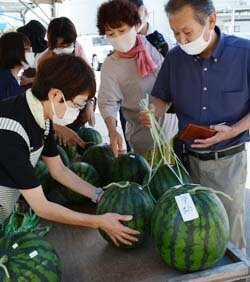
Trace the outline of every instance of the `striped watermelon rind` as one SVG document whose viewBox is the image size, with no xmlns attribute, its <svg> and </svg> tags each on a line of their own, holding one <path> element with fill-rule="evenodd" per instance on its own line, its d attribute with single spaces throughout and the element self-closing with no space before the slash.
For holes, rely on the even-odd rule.
<svg viewBox="0 0 250 282">
<path fill-rule="evenodd" d="M 84 153 L 82 157 L 82 161 L 87 163 L 93 166 L 97 171 L 100 177 L 100 182 L 101 186 L 105 186 L 111 183 L 112 176 L 111 178 L 113 162 L 115 157 L 108 144 L 99 144 L 91 147 L 87 149 Z"/>
<path fill-rule="evenodd" d="M 186 193 L 195 187 L 186 185 L 183 187 L 171 188 L 161 197 L 156 206 L 152 216 L 152 232 L 154 242 L 159 253 L 167 265 L 178 270 L 191 272 L 206 269 L 212 266 L 224 256 L 229 239 L 229 223 L 227 214 L 223 205 L 215 193 L 208 191 L 198 191 L 191 195 L 199 215 L 199 218 L 188 222 L 183 221 L 176 202 L 175 197 L 176 196 Z"/>
<path fill-rule="evenodd" d="M 66 153 L 71 164 L 72 163 L 73 163 L 77 161 L 78 155 L 76 145 L 70 145 L 72 146 L 66 145 L 68 146 L 64 146 L 62 147 Z"/>
<path fill-rule="evenodd" d="M 57 149 L 62 161 L 64 165 L 68 167 L 69 165 L 70 167 L 70 161 L 68 156 L 65 150 L 59 145 L 57 145 Z"/>
<path fill-rule="evenodd" d="M 85 143 L 86 144 L 84 148 L 82 148 L 79 146 L 77 146 L 77 150 L 80 155 L 81 155 L 89 148 L 94 145 L 101 144 L 102 142 L 102 137 L 100 133 L 96 130 L 94 128 L 82 127 L 78 129 L 78 134 L 80 137 Z"/>
<path fill-rule="evenodd" d="M 54 184 L 54 180 L 51 176 L 46 165 L 43 160 L 38 160 L 38 161 L 35 167 L 35 173 L 41 184 L 45 194 L 47 194 L 53 186 Z"/>
<path fill-rule="evenodd" d="M 77 163 L 73 163 L 70 167 L 70 169 L 82 179 L 88 182 L 97 187 L 101 186 L 100 185 L 100 179 L 98 174 L 94 167 L 89 164 L 82 162 L 75 162 Z M 87 198 L 84 196 L 80 194 L 75 192 L 68 188 L 61 185 L 61 191 L 65 198 L 72 203 L 80 203 L 84 202 Z"/>
<path fill-rule="evenodd" d="M 148 177 L 145 177 L 144 181 L 144 185 L 148 185 L 147 186 L 155 200 L 158 201 L 159 199 L 168 189 L 177 185 L 181 185 L 185 183 L 192 183 L 191 179 L 183 169 L 179 166 L 179 171 L 176 165 L 172 166 L 173 172 L 170 168 L 168 164 L 163 164 L 161 165 L 160 165 L 156 172 L 153 171 L 151 180 L 148 183 Z M 179 176 L 180 173 L 182 176 L 182 180 Z"/>
<path fill-rule="evenodd" d="M 152 200 L 145 189 L 137 183 L 123 182 L 118 183 L 112 183 L 105 192 L 102 197 L 97 207 L 97 214 L 99 215 L 107 213 L 118 213 L 124 215 L 133 215 L 133 220 L 126 222 L 121 222 L 126 226 L 139 231 L 140 233 L 138 236 L 139 241 L 132 244 L 132 246 L 121 244 L 120 247 L 125 248 L 132 248 L 137 247 L 141 245 L 146 241 L 150 234 L 150 228 L 151 216 L 153 211 L 154 205 Z M 113 244 L 113 243 L 109 236 L 101 229 L 100 232 L 104 239 Z"/>
<path fill-rule="evenodd" d="M 18 282 L 57 282 L 61 281 L 61 262 L 53 246 L 45 239 L 32 233 L 20 233 L 15 235 L 2 237 L 0 241 L 0 261 L 4 256 L 8 260 L 4 264 L 10 274 L 10 279 L 7 278 L 4 269 L 0 266 L 0 281 L 7 282 L 13 281 Z"/>
<path fill-rule="evenodd" d="M 111 181 L 114 182 L 118 182 L 125 181 L 134 182 L 139 184 L 143 184 L 143 181 L 145 177 L 149 175 L 150 169 L 150 167 L 146 159 L 139 155 L 134 153 L 128 153 L 123 155 L 122 155 L 115 159 L 113 165 L 112 173 L 112 177 Z"/>
</svg>

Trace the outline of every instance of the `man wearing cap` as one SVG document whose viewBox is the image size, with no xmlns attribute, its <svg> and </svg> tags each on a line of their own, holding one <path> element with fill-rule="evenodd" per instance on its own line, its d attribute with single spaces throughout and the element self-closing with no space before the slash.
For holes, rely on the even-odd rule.
<svg viewBox="0 0 250 282">
<path fill-rule="evenodd" d="M 231 240 L 238 248 L 246 249 L 246 242 L 244 233 L 245 221 L 245 190 L 247 170 L 247 158 L 245 145 L 250 139 L 249 131 L 250 121 L 250 41 L 240 38 L 223 34 L 216 25 L 216 15 L 213 0 L 169 0 L 165 8 L 168 16 L 171 28 L 179 45 L 170 50 L 163 64 L 151 94 L 156 98 L 151 106 L 157 116 L 164 114 L 171 103 L 173 104 L 179 121 L 179 127 L 180 133 L 189 123 L 209 127 L 215 130 L 215 135 L 209 138 L 196 138 L 193 142 L 185 141 L 188 157 L 190 173 L 194 182 L 222 191 L 232 197 L 233 201 L 221 197 L 229 217 L 231 236 Z M 147 114 L 141 112 L 140 116 L 141 120 L 146 126 L 151 126 Z"/>
</svg>

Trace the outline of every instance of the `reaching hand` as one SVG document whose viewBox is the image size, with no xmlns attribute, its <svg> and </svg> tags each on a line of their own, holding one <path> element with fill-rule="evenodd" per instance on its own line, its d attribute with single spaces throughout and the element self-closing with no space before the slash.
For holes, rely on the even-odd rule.
<svg viewBox="0 0 250 282">
<path fill-rule="evenodd" d="M 127 227 L 120 223 L 120 221 L 130 221 L 133 217 L 129 215 L 123 215 L 112 213 L 107 213 L 103 215 L 100 215 L 100 222 L 99 227 L 107 233 L 110 237 L 114 243 L 115 245 L 119 247 L 119 244 L 122 243 L 128 245 L 132 245 L 133 242 L 138 242 L 138 238 L 134 235 L 139 235 L 139 231 Z"/>
<path fill-rule="evenodd" d="M 119 155 L 124 154 L 126 152 L 123 148 L 123 140 L 121 136 L 117 131 L 114 131 L 109 134 L 110 139 L 110 143 L 111 149 L 116 157 Z"/>
<path fill-rule="evenodd" d="M 83 140 L 80 138 L 76 132 L 69 128 L 64 126 L 56 125 L 54 123 L 53 127 L 54 126 L 56 137 L 58 141 L 59 145 L 63 146 L 67 146 L 78 145 L 83 148 L 84 148 L 85 144 Z"/>
</svg>

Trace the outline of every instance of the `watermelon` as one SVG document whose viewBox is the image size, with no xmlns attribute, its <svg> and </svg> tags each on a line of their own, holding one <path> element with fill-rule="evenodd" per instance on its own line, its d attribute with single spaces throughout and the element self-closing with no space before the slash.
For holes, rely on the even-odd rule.
<svg viewBox="0 0 250 282">
<path fill-rule="evenodd" d="M 94 167 L 86 163 L 82 162 L 76 162 L 71 165 L 70 169 L 79 176 L 79 177 L 95 186 L 100 186 L 100 182 L 98 173 L 97 172 Z M 65 197 L 67 199 L 72 203 L 81 203 L 87 198 L 82 195 L 73 191 L 70 189 L 66 187 L 61 185 L 61 191 L 62 193 Z"/>
<path fill-rule="evenodd" d="M 78 133 L 78 134 L 80 137 L 85 143 L 86 144 L 84 148 L 82 148 L 79 146 L 77 146 L 77 149 L 78 153 L 82 155 L 84 151 L 85 151 L 89 148 L 94 145 L 101 144 L 102 142 L 102 138 L 100 133 L 96 130 L 92 128 L 88 128 L 83 126 L 84 127 L 79 128 Z"/>
<path fill-rule="evenodd" d="M 145 242 L 148 237 L 150 233 L 150 221 L 154 206 L 153 202 L 146 190 L 142 188 L 139 184 L 130 182 L 121 182 L 119 183 L 112 183 L 107 189 L 104 193 L 99 202 L 97 208 L 97 214 L 99 215 L 111 212 L 112 213 L 116 213 L 124 215 L 132 215 L 133 219 L 127 222 L 123 222 L 123 224 L 131 228 L 139 231 L 140 233 L 138 236 L 139 241 L 132 244 L 132 246 L 121 244 L 120 247 L 127 248 L 133 248 L 141 245 Z M 107 234 L 102 230 L 100 230 L 100 234 L 102 235 L 104 239 L 113 244 L 113 242 Z"/>
<path fill-rule="evenodd" d="M 84 153 L 82 157 L 82 161 L 87 163 L 93 166 L 97 171 L 100 177 L 100 182 L 101 186 L 105 186 L 111 182 L 111 177 L 113 162 L 115 157 L 108 144 L 98 144 L 100 145 L 95 145 L 87 149 L 85 153 Z"/>
<path fill-rule="evenodd" d="M 117 182 L 124 181 L 135 182 L 139 184 L 143 184 L 143 181 L 145 177 L 149 175 L 150 169 L 150 167 L 147 161 L 141 156 L 137 154 L 133 153 L 129 153 L 122 155 L 115 159 L 113 164 L 112 175 L 112 182 Z"/>
<path fill-rule="evenodd" d="M 155 245 L 159 253 L 167 265 L 178 270 L 191 272 L 206 269 L 212 266 L 224 256 L 229 240 L 229 222 L 227 214 L 222 203 L 215 193 L 210 191 L 199 191 L 193 192 L 192 189 L 203 189 L 205 188 L 193 185 L 186 185 L 176 188 L 171 188 L 161 197 L 156 206 L 152 216 L 152 232 Z M 187 193 L 189 191 L 200 217 L 191 221 L 184 222 L 182 218 L 175 199 L 176 196 Z"/>
<path fill-rule="evenodd" d="M 19 282 L 57 282 L 61 281 L 61 265 L 60 260 L 53 246 L 45 239 L 32 233 L 19 233 L 19 234 L 3 237 L 0 241 L 0 266 L 0 281 L 6 282 L 12 281 Z M 5 271 L 3 266 L 7 267 Z M 9 273 L 10 278 L 7 277 Z"/>
<path fill-rule="evenodd" d="M 75 145 L 69 146 L 68 144 L 67 146 L 63 146 L 63 148 L 65 151 L 69 159 L 70 163 L 73 163 L 77 161 L 78 154 L 77 153 L 77 149 Z"/>
<path fill-rule="evenodd" d="M 41 184 L 45 194 L 47 194 L 53 186 L 54 185 L 54 181 L 50 174 L 46 165 L 43 160 L 39 160 L 36 165 L 35 168 L 35 173 Z"/>
<path fill-rule="evenodd" d="M 69 165 L 70 167 L 70 161 L 68 156 L 66 152 L 61 146 L 57 145 L 57 149 L 62 161 L 64 165 L 68 167 Z"/>
<path fill-rule="evenodd" d="M 176 173 L 176 174 L 172 171 L 168 164 L 162 164 L 164 165 L 160 165 L 156 172 L 153 171 L 152 176 L 153 176 L 149 182 L 149 184 L 147 176 L 144 180 L 144 184 L 147 184 L 150 191 L 152 195 L 156 201 L 170 188 L 175 186 L 187 183 L 192 183 L 191 179 L 187 173 L 179 166 L 180 173 L 182 177 L 182 179 L 178 178 L 179 176 L 178 169 L 176 165 L 172 166 L 172 168 Z"/>
</svg>

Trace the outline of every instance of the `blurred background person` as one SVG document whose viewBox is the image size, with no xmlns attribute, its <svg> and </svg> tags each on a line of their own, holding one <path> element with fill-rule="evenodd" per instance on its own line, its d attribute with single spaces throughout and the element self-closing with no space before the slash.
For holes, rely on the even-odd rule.
<svg viewBox="0 0 250 282">
<path fill-rule="evenodd" d="M 34 57 L 31 51 L 30 41 L 24 34 L 17 32 L 9 32 L 1 36 L 0 41 L 0 99 L 3 99 L 12 96 L 24 95 L 25 91 L 19 84 L 19 79 L 18 75 L 22 69 L 28 68 L 29 66 L 34 64 Z"/>
<path fill-rule="evenodd" d="M 47 42 L 45 39 L 46 32 L 46 28 L 38 21 L 34 20 L 31 20 L 30 22 L 23 26 L 18 28 L 17 31 L 22 33 L 26 35 L 29 39 L 34 57 L 35 57 L 34 64 L 24 71 L 21 77 L 20 85 L 24 87 L 24 89 L 27 89 L 31 87 L 34 80 L 35 75 L 36 71 L 36 60 L 38 57 L 38 55 L 47 49 Z"/>
<path fill-rule="evenodd" d="M 149 18 L 149 13 L 145 5 L 144 4 L 143 0 L 127 0 L 130 2 L 136 5 L 141 20 L 141 24 L 137 26 L 137 32 L 142 35 L 146 36 L 147 40 L 165 57 L 167 53 L 172 46 L 171 42 L 168 36 L 167 36 L 163 33 L 161 33 L 153 28 L 153 27 L 148 20 Z"/>
<path fill-rule="evenodd" d="M 52 20 L 49 25 L 47 33 L 48 43 L 48 48 L 44 52 L 39 55 L 38 60 L 38 65 L 42 63 L 47 59 L 57 55 L 66 54 L 72 54 L 78 57 L 82 58 L 87 62 L 86 56 L 82 47 L 77 41 L 77 34 L 76 29 L 72 21 L 65 17 L 60 17 Z M 69 145 L 78 145 L 84 148 L 84 143 L 78 135 L 76 131 L 87 122 L 88 122 L 90 126 L 95 126 L 95 115 L 94 113 L 96 101 L 95 99 L 89 99 L 84 109 L 81 110 L 79 115 L 75 122 L 67 127 L 56 125 L 54 127 L 57 139 L 59 144 L 64 146 Z"/>
</svg>

